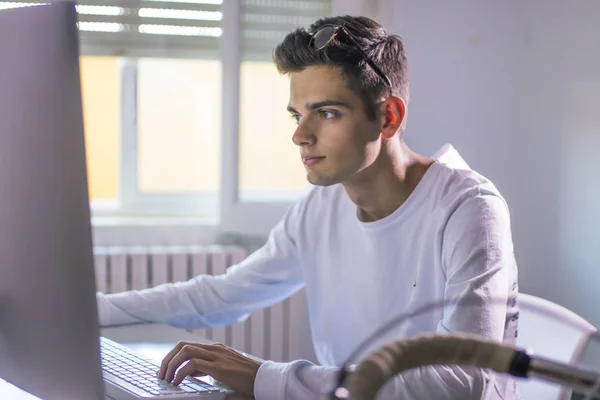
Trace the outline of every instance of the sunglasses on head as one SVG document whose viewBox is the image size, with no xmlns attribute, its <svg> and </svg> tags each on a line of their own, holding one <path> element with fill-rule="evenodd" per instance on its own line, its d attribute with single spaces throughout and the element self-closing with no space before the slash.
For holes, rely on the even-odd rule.
<svg viewBox="0 0 600 400">
<path fill-rule="evenodd" d="M 323 25 L 315 31 L 311 33 L 310 45 L 314 50 L 320 50 L 327 46 L 336 35 L 341 32 L 349 41 L 354 46 L 358 49 L 366 61 L 370 66 L 381 78 L 389 88 L 391 92 L 392 88 L 391 79 L 379 68 L 360 46 L 352 34 L 342 25 Z"/>
</svg>

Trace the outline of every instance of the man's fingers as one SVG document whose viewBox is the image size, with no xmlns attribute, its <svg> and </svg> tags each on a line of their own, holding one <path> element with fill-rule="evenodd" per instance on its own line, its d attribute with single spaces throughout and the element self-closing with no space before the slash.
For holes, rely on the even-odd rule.
<svg viewBox="0 0 600 400">
<path fill-rule="evenodd" d="M 193 343 L 181 341 L 175 345 L 173 349 L 165 356 L 161 364 L 161 366 L 157 374 L 157 378 L 162 380 L 165 376 L 168 366 L 171 361 L 176 354 L 179 353 L 182 348 L 187 345 L 191 345 Z"/>
<path fill-rule="evenodd" d="M 172 383 L 174 385 L 179 385 L 187 376 L 198 375 L 198 371 L 204 374 L 208 374 L 208 372 L 211 368 L 210 366 L 211 362 L 206 360 L 198 359 L 193 359 L 188 362 L 184 367 L 180 368 L 175 377 Z"/>
<path fill-rule="evenodd" d="M 184 345 L 181 349 L 171 360 L 168 364 L 165 374 L 163 379 L 168 382 L 172 381 L 178 368 L 185 362 L 193 359 L 197 359 L 211 361 L 215 358 L 209 353 L 211 352 L 197 345 Z"/>
</svg>

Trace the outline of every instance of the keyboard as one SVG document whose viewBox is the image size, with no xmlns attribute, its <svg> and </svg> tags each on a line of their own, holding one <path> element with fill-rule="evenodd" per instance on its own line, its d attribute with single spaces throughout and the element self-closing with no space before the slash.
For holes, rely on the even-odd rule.
<svg viewBox="0 0 600 400">
<path fill-rule="evenodd" d="M 100 337 L 101 358 L 104 380 L 130 394 L 121 398 L 158 398 L 171 399 L 222 398 L 225 390 L 197 379 L 189 378 L 184 379 L 180 385 L 176 386 L 156 378 L 156 374 L 160 367 L 156 362 L 137 353 L 124 346 L 104 337 Z M 115 393 L 114 388 L 110 392 Z"/>
</svg>

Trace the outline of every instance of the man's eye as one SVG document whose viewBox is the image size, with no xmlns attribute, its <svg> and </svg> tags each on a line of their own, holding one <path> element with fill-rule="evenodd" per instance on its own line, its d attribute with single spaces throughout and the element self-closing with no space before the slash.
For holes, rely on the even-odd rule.
<svg viewBox="0 0 600 400">
<path fill-rule="evenodd" d="M 325 110 L 320 110 L 319 112 L 319 116 L 323 119 L 330 119 L 335 117 L 338 115 L 334 112 Z"/>
<path fill-rule="evenodd" d="M 301 116 L 297 114 L 293 114 L 292 113 L 291 118 L 294 119 L 297 124 L 299 124 L 301 117 Z"/>
</svg>

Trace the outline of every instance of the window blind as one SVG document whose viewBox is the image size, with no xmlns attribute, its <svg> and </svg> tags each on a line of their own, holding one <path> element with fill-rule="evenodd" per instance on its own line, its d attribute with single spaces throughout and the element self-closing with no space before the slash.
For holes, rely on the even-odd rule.
<svg viewBox="0 0 600 400">
<path fill-rule="evenodd" d="M 283 39 L 288 33 L 300 27 L 307 28 L 319 18 L 330 16 L 331 12 L 331 0 L 242 0 L 241 20 L 242 32 L 242 38 L 241 42 L 244 59 L 266 59 L 271 60 L 273 50 Z"/>
<path fill-rule="evenodd" d="M 77 4 L 82 54 L 136 57 L 167 57 L 218 58 L 219 39 L 222 34 L 222 1 L 240 1 L 241 9 L 241 42 L 244 58 L 262 59 L 271 57 L 272 51 L 286 34 L 298 27 L 307 27 L 315 20 L 330 14 L 331 0 L 79 0 Z M 38 5 L 46 2 L 42 0 L 22 0 L 0 1 L 0 9 Z"/>
</svg>

